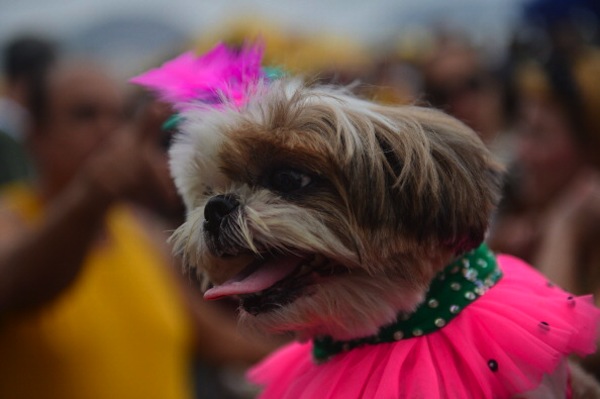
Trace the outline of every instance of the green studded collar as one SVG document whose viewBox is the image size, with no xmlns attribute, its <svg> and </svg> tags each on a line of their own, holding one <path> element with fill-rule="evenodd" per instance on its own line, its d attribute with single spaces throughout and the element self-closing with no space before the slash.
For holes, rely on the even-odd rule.
<svg viewBox="0 0 600 399">
<path fill-rule="evenodd" d="M 495 257 L 487 245 L 483 244 L 476 249 L 466 253 L 450 264 L 441 272 L 434 279 L 424 301 L 415 312 L 407 316 L 400 315 L 395 323 L 382 327 L 377 335 L 345 341 L 336 341 L 329 337 L 322 337 L 314 340 L 313 355 L 316 361 L 322 362 L 341 352 L 350 350 L 359 346 L 390 342 L 417 337 L 433 332 L 442 328 L 466 307 L 489 289 L 501 278 L 502 274 L 498 267 Z"/>
</svg>

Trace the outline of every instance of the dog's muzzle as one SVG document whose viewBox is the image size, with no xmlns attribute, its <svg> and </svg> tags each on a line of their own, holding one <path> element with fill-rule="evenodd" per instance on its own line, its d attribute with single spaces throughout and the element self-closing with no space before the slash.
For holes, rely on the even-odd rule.
<svg viewBox="0 0 600 399">
<path fill-rule="evenodd" d="M 217 195 L 208 201 L 204 209 L 204 215 L 205 219 L 204 226 L 205 230 L 214 234 L 218 234 L 224 219 L 235 210 L 239 207 L 239 202 L 233 195 Z"/>
</svg>

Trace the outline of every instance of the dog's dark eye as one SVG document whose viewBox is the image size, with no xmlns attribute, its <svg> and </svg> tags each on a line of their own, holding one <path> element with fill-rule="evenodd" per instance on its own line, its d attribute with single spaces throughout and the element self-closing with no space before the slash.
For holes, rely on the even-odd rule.
<svg viewBox="0 0 600 399">
<path fill-rule="evenodd" d="M 268 184 L 269 188 L 282 193 L 290 193 L 303 188 L 311 184 L 313 179 L 307 174 L 291 169 L 281 169 L 274 172 L 269 178 Z"/>
</svg>

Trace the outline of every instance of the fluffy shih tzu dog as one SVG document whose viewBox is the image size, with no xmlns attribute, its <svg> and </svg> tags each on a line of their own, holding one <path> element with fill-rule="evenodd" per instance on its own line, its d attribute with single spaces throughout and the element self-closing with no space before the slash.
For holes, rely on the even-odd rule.
<svg viewBox="0 0 600 399">
<path fill-rule="evenodd" d="M 502 170 L 476 135 L 462 123 L 440 111 L 412 106 L 390 107 L 363 100 L 340 88 L 307 84 L 298 79 L 286 78 L 255 83 L 243 89 L 243 101 L 222 101 L 214 107 L 181 106 L 179 132 L 170 151 L 172 175 L 188 209 L 186 222 L 173 233 L 174 250 L 207 281 L 206 299 L 238 298 L 241 324 L 252 329 L 294 335 L 298 341 L 280 350 L 251 372 L 250 378 L 264 387 L 263 398 L 493 398 L 526 397 L 563 398 L 570 390 L 566 357 L 570 352 L 591 353 L 598 313 L 588 299 L 569 296 L 514 258 L 494 256 L 482 243 L 492 213 L 499 199 Z"/>
<path fill-rule="evenodd" d="M 273 332 L 294 332 L 302 339 L 326 334 L 340 340 L 375 334 L 381 326 L 396 320 L 399 312 L 411 313 L 423 300 L 432 278 L 455 256 L 480 245 L 499 194 L 499 169 L 478 138 L 461 123 L 436 110 L 413 107 L 392 108 L 374 105 L 329 88 L 309 88 L 296 81 L 277 81 L 255 102 L 250 102 L 242 112 L 221 112 L 210 115 L 201 114 L 198 120 L 187 114 L 186 136 L 180 136 L 171 149 L 172 173 L 190 211 L 186 223 L 177 230 L 173 238 L 177 252 L 215 286 L 204 294 L 209 300 L 233 295 L 240 299 L 241 322 Z"/>
</svg>

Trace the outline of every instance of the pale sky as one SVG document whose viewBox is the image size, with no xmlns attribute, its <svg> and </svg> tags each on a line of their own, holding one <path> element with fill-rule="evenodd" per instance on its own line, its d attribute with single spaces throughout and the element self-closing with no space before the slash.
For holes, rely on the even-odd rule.
<svg viewBox="0 0 600 399">
<path fill-rule="evenodd" d="M 13 32 L 31 28 L 55 34 L 70 34 L 91 24 L 116 15 L 142 15 L 155 16 L 190 32 L 199 33 L 228 19 L 240 15 L 255 14 L 273 18 L 297 30 L 321 30 L 346 35 L 352 39 L 368 41 L 376 40 L 401 26 L 410 24 L 423 18 L 456 19 L 462 20 L 466 28 L 481 27 L 482 32 L 503 29 L 510 17 L 515 14 L 517 6 L 526 0 L 233 0 L 171 0 L 167 1 L 149 0 L 0 0 L 0 38 L 5 38 Z"/>
<path fill-rule="evenodd" d="M 167 1 L 151 0 L 0 0 L 0 45 L 15 34 L 30 31 L 47 34 L 64 43 L 88 40 L 84 46 L 98 52 L 103 52 L 100 56 L 110 61 L 115 70 L 126 75 L 137 69 L 137 65 L 164 51 L 160 47 L 160 34 L 154 35 L 146 30 L 149 40 L 132 37 L 140 32 L 121 34 L 116 31 L 99 34 L 90 29 L 118 18 L 143 18 L 153 20 L 172 27 L 190 38 L 196 38 L 243 16 L 254 16 L 273 21 L 280 27 L 300 33 L 331 33 L 370 46 L 377 45 L 386 39 L 402 36 L 402 32 L 427 23 L 442 22 L 467 30 L 475 39 L 495 51 L 494 46 L 501 47 L 517 17 L 521 5 L 528 0 L 171 0 Z"/>
</svg>

